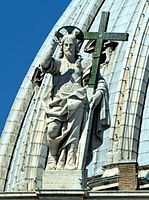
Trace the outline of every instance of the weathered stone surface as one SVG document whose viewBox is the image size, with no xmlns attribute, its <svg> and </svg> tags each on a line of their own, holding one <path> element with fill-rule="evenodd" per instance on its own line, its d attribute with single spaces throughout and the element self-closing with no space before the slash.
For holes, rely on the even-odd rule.
<svg viewBox="0 0 149 200">
<path fill-rule="evenodd" d="M 137 180 L 137 167 L 136 162 L 130 162 L 124 161 L 123 163 L 119 163 L 118 165 L 119 171 L 119 190 L 127 190 L 125 191 L 132 190 L 136 190 L 138 185 Z"/>
<path fill-rule="evenodd" d="M 84 189 L 88 186 L 86 185 L 87 177 L 87 171 L 85 170 L 48 170 L 43 173 L 43 182 L 42 189 L 50 190 L 54 189 L 67 190 L 73 189 L 74 190 L 79 190 Z"/>
<path fill-rule="evenodd" d="M 149 9 L 147 0 L 126 1 L 118 0 L 113 1 L 109 0 L 105 0 L 101 10 L 100 9 L 101 2 L 98 0 L 82 1 L 71 1 L 73 2 L 56 25 L 51 34 L 60 27 L 64 25 L 76 25 L 84 31 L 91 27 L 90 31 L 97 31 L 99 23 L 100 15 L 102 10 L 110 10 L 111 14 L 108 29 L 109 32 L 129 32 L 130 36 L 128 43 L 119 43 L 109 59 L 109 64 L 101 67 L 101 73 L 110 86 L 110 108 L 112 119 L 112 124 L 111 129 L 104 134 L 104 140 L 103 144 L 94 155 L 93 163 L 89 167 L 90 175 L 99 175 L 99 171 L 102 172 L 104 163 L 112 165 L 124 158 L 134 159 L 138 158 L 139 165 L 146 166 L 149 164 L 149 153 L 148 148 L 149 140 L 148 136 L 149 126 L 149 102 L 148 77 L 148 71 L 149 65 L 147 65 L 148 47 L 149 38 L 148 29 L 148 15 Z M 44 168 L 44 157 L 46 157 L 46 147 L 41 150 L 40 143 L 44 146 L 43 137 L 44 134 L 42 125 L 40 124 L 39 115 L 35 115 L 39 109 L 42 109 L 40 103 L 44 92 L 39 91 L 39 96 L 37 96 L 36 106 L 34 107 L 35 98 L 32 99 L 33 90 L 31 83 L 31 79 L 35 69 L 45 57 L 45 52 L 49 49 L 51 38 L 50 34 L 39 52 L 30 69 L 17 96 L 12 109 L 14 113 L 10 116 L 4 131 L 0 152 L 1 172 L 3 179 L 0 180 L 0 190 L 7 184 L 11 185 L 13 177 L 20 177 L 20 179 L 26 179 L 36 177 L 41 171 L 36 169 L 39 167 Z M 50 78 L 46 76 L 42 87 L 49 87 Z M 23 161 L 23 168 L 27 168 L 23 177 L 21 173 L 22 168 L 21 164 Z M 31 180 L 29 189 L 33 190 L 33 180 Z M 28 113 L 26 123 L 23 116 L 26 112 Z M 23 135 L 28 135 L 29 139 L 22 139 Z M 4 165 L 8 174 L 2 170 Z M 14 155 L 16 146 L 19 151 Z M 25 129 L 22 134 L 18 131 Z M 94 199 L 98 198 L 93 193 Z M 44 111 L 40 111 L 41 114 L 44 115 Z M 21 140 L 20 145 L 16 144 Z M 144 186 L 148 189 L 149 185 Z M 36 133 L 37 129 L 41 131 Z M 11 199 L 15 198 L 9 195 Z M 139 151 L 137 149 L 139 143 Z M 18 160 L 17 165 L 15 159 Z M 107 177 L 109 173 L 105 173 Z M 30 114 L 27 108 L 31 111 Z M 39 121 L 35 122 L 37 118 Z M 138 199 L 142 197 L 137 196 Z"/>
</svg>

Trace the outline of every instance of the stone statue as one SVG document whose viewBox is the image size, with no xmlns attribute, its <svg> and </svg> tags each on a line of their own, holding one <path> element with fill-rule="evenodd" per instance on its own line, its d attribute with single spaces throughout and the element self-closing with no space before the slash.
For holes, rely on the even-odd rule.
<svg viewBox="0 0 149 200">
<path fill-rule="evenodd" d="M 86 91 L 87 83 L 89 76 L 91 65 L 87 66 L 86 62 L 82 59 L 79 53 L 79 43 L 73 31 L 69 31 L 68 34 L 63 35 L 61 39 L 61 49 L 60 58 L 56 60 L 53 56 L 53 53 L 57 47 L 58 39 L 54 37 L 52 46 L 46 57 L 40 65 L 43 73 L 48 73 L 52 74 L 52 85 L 49 86 L 50 90 L 45 95 L 43 101 L 43 106 L 45 110 L 46 114 L 46 128 L 45 132 L 47 136 L 47 138 L 49 149 L 49 153 L 47 163 L 46 170 L 50 170 L 77 169 L 76 163 L 79 140 L 85 124 L 85 119 L 87 111 L 87 105 L 91 103 L 91 107 L 97 108 L 96 113 L 97 117 L 93 119 L 94 121 L 93 126 L 96 126 L 96 132 L 104 130 L 109 127 L 108 110 L 108 92 L 106 84 L 103 78 L 100 77 L 96 91 L 92 97 L 88 102 Z M 94 147 L 94 142 L 92 142 L 93 150 L 96 145 Z M 103 125 L 101 121 L 103 120 L 100 118 L 104 118 Z M 96 138 L 96 143 L 98 143 Z"/>
</svg>

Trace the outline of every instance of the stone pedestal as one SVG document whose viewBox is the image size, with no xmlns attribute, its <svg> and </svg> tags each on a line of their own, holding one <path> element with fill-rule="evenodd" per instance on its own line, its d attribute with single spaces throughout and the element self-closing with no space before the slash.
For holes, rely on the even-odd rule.
<svg viewBox="0 0 149 200">
<path fill-rule="evenodd" d="M 42 189 L 46 190 L 49 189 L 57 189 L 71 190 L 69 189 L 77 190 L 81 190 L 87 187 L 87 170 L 48 170 L 50 171 L 45 171 L 43 174 L 43 182 Z"/>
</svg>

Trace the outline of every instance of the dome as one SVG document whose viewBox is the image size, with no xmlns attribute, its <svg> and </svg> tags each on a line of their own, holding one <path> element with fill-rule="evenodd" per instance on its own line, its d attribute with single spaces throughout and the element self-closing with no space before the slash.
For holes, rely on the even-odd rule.
<svg viewBox="0 0 149 200">
<path fill-rule="evenodd" d="M 106 53 L 106 62 L 100 65 L 100 71 L 107 83 L 109 88 L 110 100 L 109 104 L 111 119 L 111 125 L 110 129 L 106 130 L 103 135 L 103 141 L 99 148 L 94 151 L 92 162 L 88 166 L 89 184 L 91 188 L 96 187 L 100 190 L 104 185 L 104 189 L 113 188 L 118 186 L 117 178 L 120 172 L 119 164 L 124 163 L 134 163 L 137 169 L 139 189 L 148 188 L 145 176 L 149 169 L 149 152 L 148 148 L 149 142 L 149 86 L 149 53 L 149 30 L 148 21 L 149 5 L 146 0 L 137 0 L 133 1 L 129 0 L 72 0 L 70 4 L 51 31 L 37 54 L 20 88 L 13 104 L 4 128 L 1 139 L 0 152 L 0 170 L 1 174 L 0 181 L 0 191 L 32 191 L 34 188 L 34 178 L 37 178 L 39 188 L 41 188 L 42 182 L 42 176 L 45 166 L 48 148 L 45 142 L 44 128 L 45 124 L 44 117 L 45 113 L 42 107 L 41 100 L 48 87 L 51 80 L 49 75 L 45 76 L 39 88 L 39 91 L 35 94 L 32 82 L 32 78 L 36 69 L 45 56 L 45 53 L 50 47 L 52 36 L 60 27 L 68 25 L 75 26 L 83 31 L 90 32 L 97 32 L 101 16 L 103 11 L 110 12 L 110 15 L 108 23 L 107 32 L 129 33 L 128 41 L 118 41 L 114 48 L 110 45 Z M 88 54 L 84 52 L 82 47 L 82 55 L 87 58 Z M 57 49 L 54 56 L 59 54 Z"/>
</svg>

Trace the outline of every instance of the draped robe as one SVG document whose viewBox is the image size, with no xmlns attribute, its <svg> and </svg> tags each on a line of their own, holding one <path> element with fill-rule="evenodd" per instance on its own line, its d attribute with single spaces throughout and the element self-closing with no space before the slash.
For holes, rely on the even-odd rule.
<svg viewBox="0 0 149 200">
<path fill-rule="evenodd" d="M 60 125 L 58 132 L 55 136 L 49 134 L 48 137 L 49 145 L 55 145 L 54 149 L 57 148 L 57 154 L 59 158 L 63 149 L 67 148 L 67 145 L 74 144 L 75 148 L 75 155 L 71 155 L 76 157 L 76 152 L 78 147 L 79 139 L 80 139 L 82 130 L 85 124 L 85 120 L 84 116 L 87 116 L 86 110 L 87 112 L 86 106 L 88 103 L 86 93 L 86 87 L 83 82 L 87 82 L 88 73 L 83 71 L 90 71 L 88 70 L 84 70 L 83 66 L 75 63 L 71 64 L 66 61 L 62 59 L 56 61 L 53 57 L 50 66 L 43 72 L 53 74 L 53 81 L 43 99 L 43 106 L 45 110 L 46 114 L 46 121 L 47 125 L 51 122 L 57 120 Z M 95 109 L 93 127 L 93 132 L 91 141 L 90 149 L 92 150 L 98 147 L 101 143 L 101 133 L 109 127 L 110 122 L 109 118 L 108 95 L 108 91 L 107 86 L 103 78 L 100 77 L 98 81 L 97 91 L 100 91 L 101 99 Z M 91 159 L 91 156 L 88 157 L 88 163 Z M 66 154 L 69 152 L 65 152 Z"/>
</svg>

